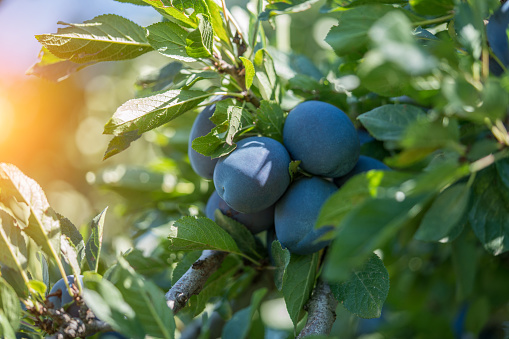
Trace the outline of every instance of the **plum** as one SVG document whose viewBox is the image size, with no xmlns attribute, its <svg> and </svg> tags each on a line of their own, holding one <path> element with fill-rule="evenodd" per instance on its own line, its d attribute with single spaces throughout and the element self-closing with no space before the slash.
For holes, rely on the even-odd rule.
<svg viewBox="0 0 509 339">
<path fill-rule="evenodd" d="M 254 213 L 241 213 L 228 206 L 220 196 L 214 191 L 208 200 L 205 211 L 206 215 L 210 219 L 215 220 L 214 214 L 216 209 L 218 209 L 225 215 L 243 224 L 254 234 L 261 232 L 270 228 L 274 223 L 274 205 L 272 205 L 262 211 Z"/>
<path fill-rule="evenodd" d="M 236 149 L 227 156 L 218 161 L 213 175 L 214 185 L 219 196 L 233 209 L 242 213 L 255 213 L 266 209 L 273 204 L 284 194 L 290 183 L 289 165 L 291 160 L 287 151 L 283 145 L 276 140 L 266 137 L 249 137 L 238 142 Z"/>
<path fill-rule="evenodd" d="M 294 160 L 301 160 L 300 167 L 311 174 L 328 177 L 338 177 L 347 173 L 355 166 L 360 152 L 360 145 L 357 131 L 347 115 L 338 108 L 328 103 L 317 101 L 308 101 L 299 104 L 288 114 L 283 129 L 283 143 Z"/>
<path fill-rule="evenodd" d="M 65 310 L 74 317 L 79 317 L 79 307 L 74 302 L 73 297 L 69 294 L 67 289 L 63 278 L 55 283 L 52 288 L 49 294 L 56 294 L 58 290 L 61 292 L 60 295 L 56 295 L 48 297 L 48 300 L 53 304 L 55 309 L 59 309 L 63 307 L 67 304 L 73 303 Z M 74 283 L 74 276 L 70 274 L 67 278 L 70 286 Z M 83 275 L 78 276 L 81 284 L 83 284 Z"/>
<path fill-rule="evenodd" d="M 214 103 L 213 105 L 207 106 L 196 118 L 191 129 L 188 145 L 188 154 L 191 166 L 198 175 L 206 179 L 212 179 L 214 170 L 218 159 L 212 159 L 197 152 L 192 147 L 192 141 L 197 138 L 208 134 L 216 125 L 211 121 L 209 119 L 214 113 L 216 105 Z"/>
<path fill-rule="evenodd" d="M 329 241 L 315 241 L 332 228 L 326 227 L 315 230 L 314 226 L 320 210 L 325 201 L 335 192 L 337 191 L 337 187 L 331 182 L 318 177 L 312 177 L 310 178 L 302 178 L 294 182 L 280 200 L 276 203 L 275 214 L 275 227 L 277 238 L 290 252 L 302 255 L 309 254 L 318 251 L 328 245 Z"/>
<path fill-rule="evenodd" d="M 346 181 L 357 174 L 365 172 L 372 170 L 390 170 L 390 168 L 382 162 L 376 159 L 366 156 L 360 155 L 359 159 L 353 169 L 345 175 L 340 177 L 334 178 L 333 181 L 337 187 L 341 187 Z"/>
<path fill-rule="evenodd" d="M 509 2 L 506 3 L 496 10 L 490 18 L 486 28 L 486 33 L 489 44 L 493 52 L 506 67 L 509 67 L 509 39 L 507 31 L 509 28 Z M 490 65 L 495 65 L 489 68 L 497 75 L 501 75 L 502 70 L 498 64 L 493 61 Z"/>
</svg>

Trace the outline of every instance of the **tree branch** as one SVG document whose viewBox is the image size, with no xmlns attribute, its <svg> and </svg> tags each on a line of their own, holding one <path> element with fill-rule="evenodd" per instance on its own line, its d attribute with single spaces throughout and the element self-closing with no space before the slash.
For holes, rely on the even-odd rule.
<svg viewBox="0 0 509 339">
<path fill-rule="evenodd" d="M 167 305 L 172 310 L 174 314 L 178 313 L 186 304 L 189 299 L 192 295 L 197 295 L 202 289 L 210 275 L 216 271 L 220 266 L 222 262 L 228 254 L 227 252 L 223 252 L 210 250 L 204 250 L 199 258 L 189 269 L 172 287 L 166 294 Z"/>
<path fill-rule="evenodd" d="M 297 337 L 299 339 L 312 335 L 329 335 L 333 324 L 336 319 L 336 315 L 335 310 L 338 303 L 334 297 L 328 285 L 320 279 L 314 289 L 313 294 L 306 305 L 308 313 L 307 321 L 305 326 Z"/>
<path fill-rule="evenodd" d="M 55 322 L 59 325 L 57 332 L 48 338 L 56 339 L 79 338 L 87 337 L 99 332 L 105 332 L 114 330 L 109 324 L 94 317 L 87 317 L 85 321 L 76 317 L 72 317 L 67 313 L 62 310 L 47 309 L 47 313 L 50 314 L 54 322 Z"/>
</svg>

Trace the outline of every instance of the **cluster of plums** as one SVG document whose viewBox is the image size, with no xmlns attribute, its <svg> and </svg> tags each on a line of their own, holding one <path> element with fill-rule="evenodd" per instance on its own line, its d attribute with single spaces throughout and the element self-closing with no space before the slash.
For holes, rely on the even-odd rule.
<svg viewBox="0 0 509 339">
<path fill-rule="evenodd" d="M 216 159 L 211 159 L 194 151 L 191 146 L 192 140 L 210 132 L 214 125 L 209 119 L 214 112 L 216 106 L 212 105 L 204 109 L 195 120 L 190 134 L 189 151 L 190 162 L 196 173 L 207 179 L 213 179 L 216 190 L 209 199 L 206 208 L 206 216 L 213 220 L 215 209 L 243 224 L 254 234 L 274 227 L 277 238 L 283 246 L 293 253 L 304 255 L 315 252 L 327 246 L 328 242 L 318 240 L 327 229 L 315 230 L 314 225 L 323 204 L 347 179 L 356 174 L 373 169 L 389 169 L 386 165 L 375 159 L 360 155 L 360 145 L 357 132 L 353 124 L 345 113 L 333 105 L 318 101 L 308 101 L 300 104 L 290 111 L 285 121 L 283 132 L 283 144 L 273 139 L 262 136 L 248 137 L 237 142 L 237 148 L 227 156 Z M 291 160 L 300 160 L 300 168 L 311 176 L 303 176 L 291 182 L 289 167 Z"/>
</svg>

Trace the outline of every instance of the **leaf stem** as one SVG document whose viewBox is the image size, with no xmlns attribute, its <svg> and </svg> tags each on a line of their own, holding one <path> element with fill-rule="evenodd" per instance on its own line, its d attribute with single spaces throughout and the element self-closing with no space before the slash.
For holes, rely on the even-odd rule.
<svg viewBox="0 0 509 339">
<path fill-rule="evenodd" d="M 469 168 L 471 173 L 479 172 L 480 171 L 488 167 L 498 161 L 505 158 L 509 157 L 509 149 L 504 149 L 494 154 L 490 154 L 470 164 Z"/>
<path fill-rule="evenodd" d="M 445 22 L 453 18 L 454 18 L 454 13 L 448 15 L 432 19 L 416 22 L 412 23 L 413 26 L 424 26 L 441 23 Z"/>
</svg>

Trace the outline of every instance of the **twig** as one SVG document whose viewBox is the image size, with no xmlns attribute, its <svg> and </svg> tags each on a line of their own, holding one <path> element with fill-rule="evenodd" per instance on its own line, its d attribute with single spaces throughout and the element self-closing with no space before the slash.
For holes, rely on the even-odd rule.
<svg viewBox="0 0 509 339">
<path fill-rule="evenodd" d="M 324 281 L 319 280 L 314 290 L 313 294 L 306 305 L 307 306 L 308 316 L 306 324 L 296 339 L 300 339 L 312 335 L 328 335 L 336 318 L 335 310 L 338 303 L 334 297 L 328 285 Z"/>
<path fill-rule="evenodd" d="M 172 287 L 166 294 L 167 305 L 172 310 L 174 314 L 178 313 L 186 304 L 190 297 L 199 293 L 202 289 L 210 275 L 218 269 L 228 253 L 224 252 L 209 250 L 205 250 L 200 257 L 189 269 Z"/>
<path fill-rule="evenodd" d="M 76 317 L 72 317 L 67 313 L 62 310 L 47 309 L 47 313 L 51 315 L 53 319 L 59 326 L 57 332 L 47 338 L 59 339 L 76 338 L 82 338 L 87 337 L 99 332 L 105 332 L 114 330 L 109 324 L 94 317 L 92 317 L 84 321 L 81 319 Z"/>
</svg>

